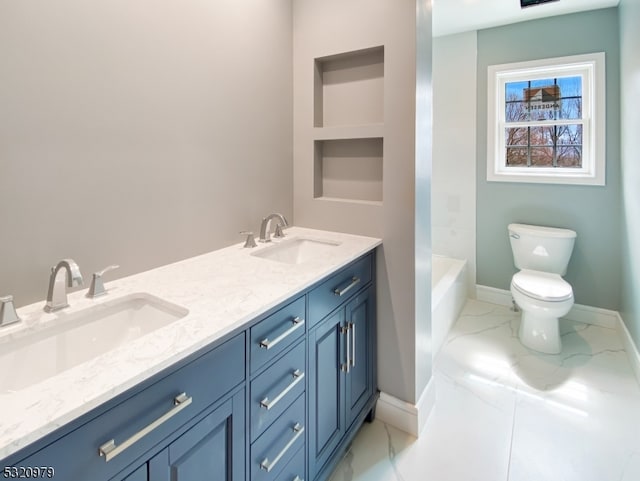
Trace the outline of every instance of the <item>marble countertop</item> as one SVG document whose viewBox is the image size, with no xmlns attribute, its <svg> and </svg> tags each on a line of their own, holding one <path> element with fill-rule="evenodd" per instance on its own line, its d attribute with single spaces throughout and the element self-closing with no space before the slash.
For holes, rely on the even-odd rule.
<svg viewBox="0 0 640 481">
<path fill-rule="evenodd" d="M 43 312 L 44 301 L 17 309 L 23 322 L 2 329 L 0 333 L 0 352 L 25 330 L 40 329 L 44 324 L 64 322 L 65 318 L 88 308 L 136 293 L 146 293 L 190 310 L 187 316 L 117 348 L 38 383 L 16 391 L 0 392 L 0 459 L 5 458 L 204 347 L 243 326 L 268 310 L 305 289 L 327 275 L 381 244 L 381 239 L 295 227 L 287 228 L 285 241 L 295 238 L 307 238 L 340 242 L 337 246 L 301 264 L 289 264 L 261 258 L 251 254 L 270 248 L 270 244 L 260 244 L 254 249 L 243 249 L 242 243 L 107 283 L 108 295 L 95 299 L 85 298 L 86 289 L 69 294 L 69 307 L 54 313 Z M 4 375 L 12 375 L 10 368 Z M 282 241 L 274 240 L 271 245 Z"/>
</svg>

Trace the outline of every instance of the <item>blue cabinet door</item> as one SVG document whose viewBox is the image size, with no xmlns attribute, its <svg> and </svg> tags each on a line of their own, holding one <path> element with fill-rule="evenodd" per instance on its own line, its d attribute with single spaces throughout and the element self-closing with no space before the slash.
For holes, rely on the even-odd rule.
<svg viewBox="0 0 640 481">
<path fill-rule="evenodd" d="M 148 481 L 148 466 L 146 462 L 143 466 L 141 466 L 132 473 L 127 476 L 123 481 Z"/>
<path fill-rule="evenodd" d="M 322 322 L 310 333 L 309 342 L 309 462 L 310 479 L 314 479 L 317 473 L 329 458 L 342 439 L 346 429 L 346 423 L 344 406 L 345 392 L 345 379 L 342 369 L 346 364 L 344 322 L 344 309 L 340 309 Z"/>
<path fill-rule="evenodd" d="M 374 342 L 373 335 L 375 319 L 374 299 L 371 287 L 359 294 L 346 305 L 346 322 L 349 335 L 347 337 L 347 352 L 349 356 L 349 370 L 345 377 L 346 383 L 346 404 L 347 428 L 352 423 L 370 401 L 375 389 L 374 368 Z"/>
<path fill-rule="evenodd" d="M 245 481 L 245 432 L 244 391 L 243 390 L 215 409 L 176 440 L 166 449 L 149 462 L 149 481 Z"/>
</svg>

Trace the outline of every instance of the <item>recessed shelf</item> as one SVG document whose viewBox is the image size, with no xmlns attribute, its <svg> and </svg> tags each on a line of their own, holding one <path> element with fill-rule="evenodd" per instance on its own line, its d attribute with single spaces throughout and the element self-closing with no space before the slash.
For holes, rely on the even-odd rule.
<svg viewBox="0 0 640 481">
<path fill-rule="evenodd" d="M 384 120 L 384 46 L 370 48 L 315 59 L 314 86 L 314 127 L 327 127 L 345 125 L 383 124 Z"/>
<path fill-rule="evenodd" d="M 383 138 L 330 139 L 314 141 L 314 198 L 381 202 L 383 193 Z"/>
</svg>

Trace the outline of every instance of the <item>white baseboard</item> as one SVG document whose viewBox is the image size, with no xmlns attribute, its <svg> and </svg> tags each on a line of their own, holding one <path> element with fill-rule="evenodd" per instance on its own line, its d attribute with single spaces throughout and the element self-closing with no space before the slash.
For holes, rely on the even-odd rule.
<svg viewBox="0 0 640 481">
<path fill-rule="evenodd" d="M 618 325 L 618 332 L 631 365 L 637 380 L 640 384 L 640 354 L 621 316 L 618 313 L 617 317 Z"/>
<path fill-rule="evenodd" d="M 435 404 L 435 382 L 432 376 L 416 405 L 401 400 L 382 391 L 376 405 L 376 418 L 385 423 L 393 426 L 414 436 L 418 437 L 424 427 L 429 416 Z"/>
<path fill-rule="evenodd" d="M 512 297 L 510 291 L 505 290 L 482 285 L 476 285 L 476 296 L 477 300 L 481 301 L 504 306 L 512 306 Z"/>
<path fill-rule="evenodd" d="M 575 304 L 570 311 L 564 318 L 575 321 L 607 328 L 618 329 L 618 313 L 615 311 L 594 307 L 577 304 Z M 512 306 L 512 297 L 510 291 L 487 286 L 477 285 L 476 290 L 478 300 L 504 306 Z"/>
<path fill-rule="evenodd" d="M 616 311 L 576 304 L 564 318 L 579 322 L 617 330 L 626 352 L 638 383 L 640 383 L 640 354 L 620 314 Z M 512 299 L 510 291 L 480 285 L 476 285 L 477 300 L 505 306 L 512 306 Z"/>
</svg>

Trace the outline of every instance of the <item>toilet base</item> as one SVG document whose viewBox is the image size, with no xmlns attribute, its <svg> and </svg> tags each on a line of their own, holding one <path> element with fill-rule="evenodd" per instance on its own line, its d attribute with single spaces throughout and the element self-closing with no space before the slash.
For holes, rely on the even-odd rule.
<svg viewBox="0 0 640 481">
<path fill-rule="evenodd" d="M 531 349 L 548 354 L 556 354 L 560 353 L 562 348 L 559 327 L 559 319 L 555 317 L 542 316 L 535 312 L 528 311 L 523 311 L 519 332 L 519 338 L 522 344 Z"/>
</svg>

